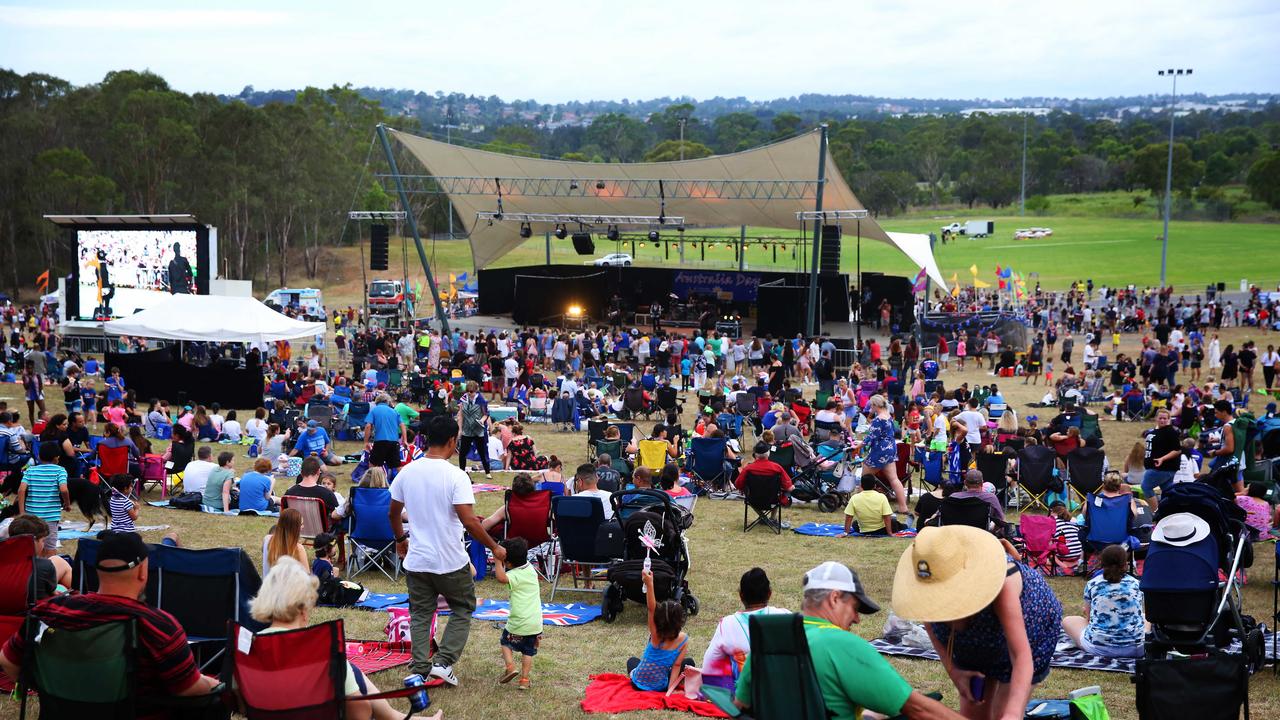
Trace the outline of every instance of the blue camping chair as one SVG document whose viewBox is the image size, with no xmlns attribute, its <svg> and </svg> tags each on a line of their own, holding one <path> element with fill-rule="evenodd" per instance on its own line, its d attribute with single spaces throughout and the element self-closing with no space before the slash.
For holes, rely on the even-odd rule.
<svg viewBox="0 0 1280 720">
<path fill-rule="evenodd" d="M 1085 526 L 1083 536 L 1083 543 L 1086 562 L 1091 554 L 1099 552 L 1106 547 L 1113 544 L 1124 546 L 1132 552 L 1141 548 L 1134 547 L 1130 540 L 1133 535 L 1133 516 L 1130 510 L 1131 496 L 1106 497 L 1091 493 L 1085 496 Z"/>
<path fill-rule="evenodd" d="M 393 581 L 398 580 L 401 569 L 400 561 L 395 549 L 395 541 L 389 517 L 391 494 L 388 488 L 371 488 L 355 486 L 350 493 L 351 531 L 346 535 L 351 547 L 348 556 L 347 577 L 352 578 L 369 569 L 376 568 Z"/>
<path fill-rule="evenodd" d="M 561 580 L 567 568 L 573 587 L 562 589 L 583 592 L 603 592 L 608 583 L 604 576 L 596 577 L 596 571 L 609 565 L 611 559 L 597 554 L 596 536 L 600 527 L 605 521 L 603 501 L 599 498 L 576 496 L 565 496 L 552 498 L 552 512 L 561 553 L 561 561 L 554 574 L 552 591 L 549 602 L 553 602 Z M 593 582 L 599 581 L 600 587 L 592 587 Z"/>
<path fill-rule="evenodd" d="M 724 464 L 725 455 L 728 439 L 724 437 L 717 438 L 693 437 L 690 442 L 689 451 L 689 468 L 697 483 L 705 492 L 724 484 L 727 480 Z"/>
<path fill-rule="evenodd" d="M 619 438 L 624 447 L 630 444 L 634 438 L 635 424 L 633 423 L 620 422 L 613 425 L 619 429 Z"/>
<path fill-rule="evenodd" d="M 345 424 L 348 429 L 353 429 L 362 428 L 367 422 L 371 407 L 370 403 L 362 401 L 356 401 L 349 404 L 346 411 L 346 420 Z"/>
<path fill-rule="evenodd" d="M 260 589 L 261 579 L 252 561 L 242 548 L 189 549 L 160 544 L 149 545 L 149 575 L 144 598 L 147 604 L 170 613 L 183 628 L 202 669 L 207 669 L 221 657 L 224 650 L 229 620 L 256 630 L 266 627 L 251 618 L 248 605 Z M 96 591 L 98 587 L 97 572 L 94 568 L 100 542 L 92 539 L 79 540 L 73 564 L 73 585 L 80 593 Z M 203 656 L 206 649 L 210 654 Z"/>
<path fill-rule="evenodd" d="M 922 470 L 921 483 L 931 490 L 941 485 L 943 480 L 943 462 L 944 452 L 924 451 L 920 455 L 919 462 Z"/>
<path fill-rule="evenodd" d="M 723 412 L 718 415 L 716 419 L 716 423 L 720 428 L 729 438 L 736 439 L 742 436 L 743 419 L 742 416 L 727 412 Z"/>
</svg>

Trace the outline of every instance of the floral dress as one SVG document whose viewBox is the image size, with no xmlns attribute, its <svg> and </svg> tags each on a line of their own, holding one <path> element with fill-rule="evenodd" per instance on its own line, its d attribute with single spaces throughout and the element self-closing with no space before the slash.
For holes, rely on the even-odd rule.
<svg viewBox="0 0 1280 720">
<path fill-rule="evenodd" d="M 545 467 L 542 460 L 536 455 L 533 438 L 526 436 L 522 436 L 511 440 L 507 447 L 507 452 L 510 457 L 510 470 L 539 470 Z"/>
<path fill-rule="evenodd" d="M 865 442 L 868 449 L 868 454 L 863 466 L 872 469 L 880 469 L 896 462 L 897 454 L 894 425 L 892 420 L 878 417 L 872 420 Z"/>
<path fill-rule="evenodd" d="M 970 618 L 966 627 L 952 635 L 950 625 L 946 623 L 933 623 L 931 627 L 933 634 L 943 646 L 949 646 L 954 665 L 963 669 L 980 672 L 990 679 L 1004 683 L 1011 682 L 1012 663 L 1004 630 L 995 612 L 994 602 Z M 1047 677 L 1058 639 L 1062 615 L 1062 606 L 1042 575 L 1037 571 L 1011 558 L 1006 558 L 1011 565 L 1006 574 L 1020 573 L 1022 578 L 1021 607 L 1033 661 L 1032 684 L 1039 683 Z"/>
</svg>

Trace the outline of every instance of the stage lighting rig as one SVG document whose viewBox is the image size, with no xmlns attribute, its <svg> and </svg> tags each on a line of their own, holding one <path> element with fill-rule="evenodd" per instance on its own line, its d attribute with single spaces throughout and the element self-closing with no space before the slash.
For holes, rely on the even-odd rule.
<svg viewBox="0 0 1280 720">
<path fill-rule="evenodd" d="M 557 239 L 564 239 L 567 237 L 568 233 L 566 226 L 562 223 L 558 223 L 555 227 L 554 234 Z"/>
<path fill-rule="evenodd" d="M 606 232 L 606 236 L 608 240 L 613 241 L 618 241 L 620 238 L 620 233 L 618 227 L 615 225 L 609 225 Z"/>
<path fill-rule="evenodd" d="M 529 223 L 526 222 L 521 224 L 519 232 L 520 237 L 526 239 L 530 238 L 532 235 L 532 229 Z"/>
<path fill-rule="evenodd" d="M 660 233 L 656 230 L 650 230 L 648 233 L 648 240 L 655 242 L 660 239 Z"/>
</svg>

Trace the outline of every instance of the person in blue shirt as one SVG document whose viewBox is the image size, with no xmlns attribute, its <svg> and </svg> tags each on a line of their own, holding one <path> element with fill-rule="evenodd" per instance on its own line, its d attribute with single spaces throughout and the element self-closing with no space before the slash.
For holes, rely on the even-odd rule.
<svg viewBox="0 0 1280 720">
<path fill-rule="evenodd" d="M 939 372 L 939 364 L 933 358 L 931 353 L 926 353 L 924 359 L 920 365 L 920 371 L 925 380 L 936 380 Z"/>
<path fill-rule="evenodd" d="M 123 400 L 125 391 L 125 382 L 122 377 L 119 368 L 111 368 L 111 375 L 106 379 L 107 391 L 107 400 L 109 403 L 117 400 Z"/>
<path fill-rule="evenodd" d="M 681 384 L 681 392 L 690 390 L 690 381 L 693 363 L 689 356 L 685 355 L 680 362 Z"/>
<path fill-rule="evenodd" d="M 378 393 L 374 407 L 370 410 L 364 430 L 365 440 L 365 449 L 368 453 L 367 458 L 370 466 L 384 466 L 388 468 L 398 468 L 401 464 L 400 445 L 405 442 L 405 429 L 400 416 L 390 405 L 391 399 L 387 393 Z"/>
<path fill-rule="evenodd" d="M 84 367 L 84 372 L 87 377 L 96 377 L 99 372 L 99 364 L 97 360 L 91 356 L 87 358 Z"/>
<path fill-rule="evenodd" d="M 985 401 L 988 412 L 988 417 L 992 420 L 998 420 L 1003 414 L 1007 407 L 1007 403 L 998 390 L 997 385 L 993 384 L 990 387 L 991 393 Z"/>
<path fill-rule="evenodd" d="M 252 471 L 246 472 L 239 481 L 239 510 L 276 511 L 278 504 L 278 498 L 272 495 L 272 479 L 270 475 L 273 465 L 271 460 L 265 457 L 260 457 L 255 460 Z"/>
<path fill-rule="evenodd" d="M 307 429 L 302 432 L 290 454 L 304 458 L 312 455 L 316 456 L 327 465 L 340 465 L 344 461 L 333 453 L 330 437 L 325 429 L 320 427 L 315 420 L 308 420 Z"/>
</svg>

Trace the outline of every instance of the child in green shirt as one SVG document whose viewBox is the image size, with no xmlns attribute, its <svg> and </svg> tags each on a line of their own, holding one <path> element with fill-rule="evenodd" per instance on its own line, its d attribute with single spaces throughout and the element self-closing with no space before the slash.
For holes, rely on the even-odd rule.
<svg viewBox="0 0 1280 720">
<path fill-rule="evenodd" d="M 519 537 L 506 540 L 501 543 L 506 552 L 505 562 L 495 564 L 494 572 L 495 578 L 508 586 L 510 595 L 508 620 L 501 636 L 500 641 L 504 662 L 504 670 L 499 681 L 505 684 L 519 676 L 518 690 L 530 690 L 530 674 L 534 657 L 538 651 L 542 629 L 542 608 L 538 575 L 528 560 L 528 546 L 525 540 Z M 520 652 L 522 665 L 518 673 L 514 663 L 514 655 Z"/>
</svg>

